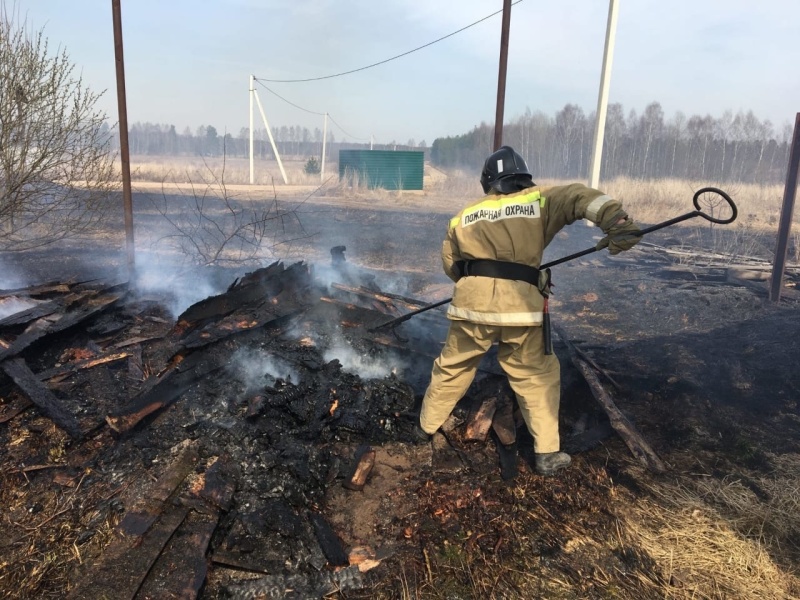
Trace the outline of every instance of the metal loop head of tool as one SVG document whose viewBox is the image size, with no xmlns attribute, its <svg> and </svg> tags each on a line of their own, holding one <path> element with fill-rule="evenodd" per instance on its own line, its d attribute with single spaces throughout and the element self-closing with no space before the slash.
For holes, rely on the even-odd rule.
<svg viewBox="0 0 800 600">
<path fill-rule="evenodd" d="M 736 205 L 727 193 L 715 187 L 705 187 L 700 189 L 694 194 L 693 203 L 697 211 L 698 215 L 713 223 L 722 224 L 727 224 L 732 222 L 737 218 L 738 212 Z M 700 197 L 704 194 L 710 194 L 708 193 L 722 197 L 729 206 L 731 211 L 730 217 L 726 219 L 716 218 L 702 210 L 699 201 Z M 719 201 L 715 197 L 714 202 L 714 208 Z"/>
</svg>

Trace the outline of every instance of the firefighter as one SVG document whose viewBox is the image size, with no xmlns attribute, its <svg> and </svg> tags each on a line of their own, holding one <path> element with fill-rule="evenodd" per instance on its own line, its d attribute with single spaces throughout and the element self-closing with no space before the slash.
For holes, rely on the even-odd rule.
<svg viewBox="0 0 800 600">
<path fill-rule="evenodd" d="M 516 396 L 522 416 L 534 440 L 535 468 L 539 474 L 549 476 L 570 465 L 571 457 L 560 450 L 558 419 L 560 399 L 560 365 L 555 354 L 545 353 L 543 331 L 544 296 L 549 293 L 549 273 L 539 271 L 544 249 L 563 227 L 580 219 L 586 219 L 598 225 L 606 235 L 597 245 L 598 250 L 607 247 L 611 255 L 630 249 L 641 240 L 640 230 L 623 209 L 621 202 L 600 191 L 578 183 L 551 187 L 537 187 L 522 156 L 509 146 L 503 146 L 486 159 L 480 180 L 486 196 L 463 208 L 450 222 L 442 250 L 443 270 L 456 284 L 447 313 L 450 325 L 442 352 L 434 362 L 430 382 L 423 399 L 419 422 L 414 429 L 415 442 L 424 443 L 438 430 L 472 383 L 481 359 L 494 343 L 498 344 L 498 359 Z"/>
</svg>

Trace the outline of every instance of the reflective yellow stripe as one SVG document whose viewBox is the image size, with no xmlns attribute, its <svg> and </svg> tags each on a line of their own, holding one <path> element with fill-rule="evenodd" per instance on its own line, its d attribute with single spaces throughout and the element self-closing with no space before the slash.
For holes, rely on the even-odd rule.
<svg viewBox="0 0 800 600">
<path fill-rule="evenodd" d="M 499 197 L 492 198 L 471 206 L 463 210 L 455 217 L 450 220 L 448 228 L 452 229 L 456 227 L 463 217 L 464 213 L 470 214 L 481 210 L 494 211 L 501 211 L 504 207 L 516 204 L 532 204 L 541 201 L 541 205 L 544 206 L 544 200 L 540 195 L 538 190 L 521 196 Z"/>
<path fill-rule="evenodd" d="M 591 201 L 586 210 L 585 218 L 595 223 L 598 221 L 598 215 L 603 206 L 614 199 L 608 195 L 602 195 Z"/>
<path fill-rule="evenodd" d="M 540 325 L 543 320 L 543 314 L 541 311 L 506 313 L 483 312 L 454 307 L 451 303 L 447 311 L 447 316 L 451 318 L 458 319 L 467 320 L 474 323 L 504 325 Z"/>
<path fill-rule="evenodd" d="M 498 210 L 507 205 L 519 203 L 532 203 L 538 201 L 540 197 L 539 191 L 535 191 L 521 196 L 506 196 L 494 199 L 486 200 L 478 204 L 472 206 L 467 209 L 470 212 L 483 209 L 486 210 Z"/>
</svg>

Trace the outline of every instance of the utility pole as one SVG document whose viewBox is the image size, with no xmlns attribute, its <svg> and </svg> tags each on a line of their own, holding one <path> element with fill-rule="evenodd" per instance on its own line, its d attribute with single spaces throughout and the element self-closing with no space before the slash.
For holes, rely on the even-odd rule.
<svg viewBox="0 0 800 600">
<path fill-rule="evenodd" d="M 324 182 L 325 169 L 326 151 L 327 125 L 328 117 L 327 111 L 324 115 L 324 121 L 323 134 L 322 147 L 321 170 L 321 182 Z"/>
<path fill-rule="evenodd" d="M 494 140 L 494 152 L 502 146 L 503 132 L 504 108 L 506 80 L 509 37 L 511 4 L 511 0 L 504 0 L 503 7 L 501 38 L 499 69 Z"/>
<path fill-rule="evenodd" d="M 123 47 L 120 0 L 112 0 L 112 10 L 118 107 L 121 164 L 123 189 L 124 220 L 126 235 L 126 251 L 128 274 L 128 281 L 132 283 L 135 279 L 135 256 L 130 164 L 124 67 Z"/>
<path fill-rule="evenodd" d="M 590 166 L 589 187 L 597 188 L 599 184 L 605 128 L 607 113 L 608 93 L 613 57 L 617 19 L 617 0 L 609 0 L 609 8 L 604 53 L 597 107 L 593 149 Z"/>
<path fill-rule="evenodd" d="M 258 107 L 274 153 L 281 173 L 283 178 L 284 184 L 288 185 L 288 179 L 284 168 L 275 142 L 261 102 L 257 92 L 253 89 L 253 93 Z"/>
<path fill-rule="evenodd" d="M 798 172 L 800 168 L 800 113 L 797 113 L 791 147 L 784 194 L 774 261 L 769 290 L 769 299 L 773 302 L 779 302 L 783 283 L 783 279 L 793 216 L 794 206 L 798 184 Z"/>
<path fill-rule="evenodd" d="M 251 74 L 249 78 L 249 161 L 250 185 L 254 184 L 254 120 L 253 111 L 254 81 L 254 76 Z"/>
</svg>

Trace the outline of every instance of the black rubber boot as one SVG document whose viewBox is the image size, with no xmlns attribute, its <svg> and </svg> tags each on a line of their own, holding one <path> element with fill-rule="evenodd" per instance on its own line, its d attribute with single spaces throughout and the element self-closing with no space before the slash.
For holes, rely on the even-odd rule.
<svg viewBox="0 0 800 600">
<path fill-rule="evenodd" d="M 411 439 L 412 443 L 416 444 L 420 444 L 430 443 L 432 436 L 424 431 L 417 423 L 413 428 L 411 432 Z"/>
<path fill-rule="evenodd" d="M 571 465 L 571 458 L 569 454 L 562 452 L 553 452 L 551 453 L 539 453 L 535 454 L 535 467 L 538 474 L 545 476 L 552 476 L 558 471 Z"/>
</svg>

